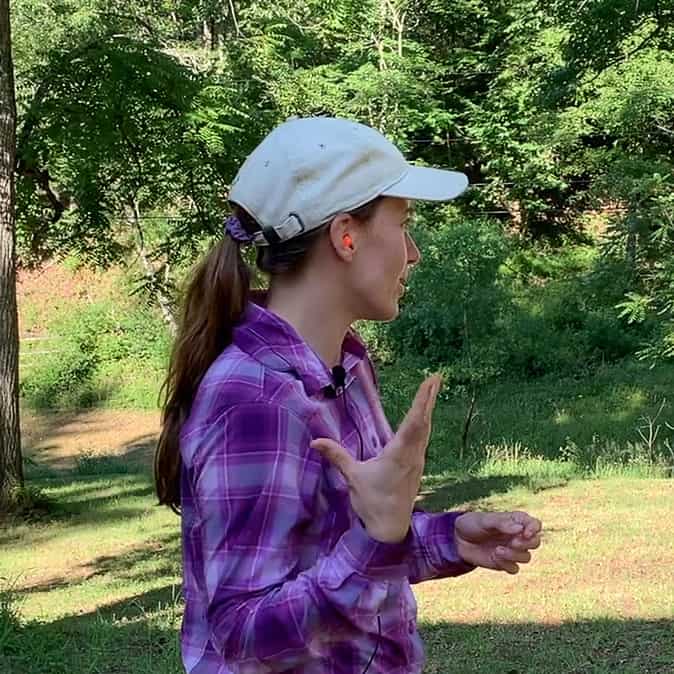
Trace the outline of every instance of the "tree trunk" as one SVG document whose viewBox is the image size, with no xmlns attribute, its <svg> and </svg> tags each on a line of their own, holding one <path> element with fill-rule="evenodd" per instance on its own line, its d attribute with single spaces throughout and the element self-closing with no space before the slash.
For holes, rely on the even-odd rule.
<svg viewBox="0 0 674 674">
<path fill-rule="evenodd" d="M 23 484 L 23 474 L 20 440 L 18 382 L 18 322 L 16 298 L 15 231 L 15 184 L 16 138 L 16 114 L 9 14 L 9 0 L 0 0 L 0 510 L 4 510 L 10 503 L 12 489 Z"/>
<path fill-rule="evenodd" d="M 460 456 L 460 461 L 463 461 L 467 451 L 468 445 L 468 438 L 471 425 L 477 414 L 476 410 L 477 392 L 477 383 L 474 379 L 471 383 L 471 398 L 470 403 L 464 423 L 461 441 Z M 474 375 L 472 356 L 472 348 L 468 324 L 466 304 L 464 299 L 463 313 L 464 333 L 464 339 L 467 349 L 471 379 L 473 379 Z"/>
<path fill-rule="evenodd" d="M 239 38 L 241 35 L 240 27 L 238 21 L 236 11 L 233 0 L 228 0 L 229 6 L 229 16 L 231 17 L 235 30 L 235 35 Z"/>
</svg>

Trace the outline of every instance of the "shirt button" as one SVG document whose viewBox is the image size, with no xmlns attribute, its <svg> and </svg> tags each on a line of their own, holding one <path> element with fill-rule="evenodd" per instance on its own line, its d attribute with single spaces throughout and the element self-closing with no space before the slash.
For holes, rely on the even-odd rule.
<svg viewBox="0 0 674 674">
<path fill-rule="evenodd" d="M 415 630 L 415 625 L 413 621 L 410 621 L 408 624 L 408 628 L 409 634 L 414 634 Z"/>
</svg>

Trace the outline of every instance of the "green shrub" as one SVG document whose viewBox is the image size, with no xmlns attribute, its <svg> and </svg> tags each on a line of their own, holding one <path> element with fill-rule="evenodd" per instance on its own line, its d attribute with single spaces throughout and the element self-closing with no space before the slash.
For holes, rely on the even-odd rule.
<svg viewBox="0 0 674 674">
<path fill-rule="evenodd" d="M 586 373 L 591 363 L 580 332 L 570 330 L 560 331 L 543 315 L 530 313 L 531 307 L 516 307 L 499 321 L 498 327 L 501 339 L 499 344 L 502 356 L 502 368 L 511 377 L 523 379 L 537 378 L 553 373 L 562 375 Z"/>
<path fill-rule="evenodd" d="M 35 521 L 50 515 L 53 509 L 54 505 L 53 501 L 47 496 L 41 488 L 31 484 L 24 484 L 24 485 L 13 487 L 9 494 L 9 505 L 7 509 L 7 520 Z"/>
<path fill-rule="evenodd" d="M 445 209 L 435 221 L 422 217 L 414 233 L 422 252 L 422 262 L 414 272 L 399 318 L 390 324 L 365 324 L 360 328 L 376 359 L 387 365 L 398 360 L 419 359 L 419 366 L 443 370 L 447 387 L 461 393 L 501 377 L 524 380 L 548 376 L 584 376 L 605 363 L 616 362 L 637 352 L 653 325 L 630 325 L 620 319 L 616 305 L 628 285 L 628 271 L 623 265 L 599 257 L 595 247 L 568 242 L 561 248 L 519 242 L 518 248 L 494 221 L 459 221 L 452 209 Z"/>
<path fill-rule="evenodd" d="M 507 253 L 507 240 L 498 224 L 487 220 L 460 221 L 448 214 L 444 218 L 431 224 L 421 222 L 413 233 L 424 255 L 421 264 L 412 274 L 408 291 L 399 319 L 382 327 L 376 338 L 377 345 L 397 357 L 413 354 L 426 358 L 431 365 L 449 364 L 460 355 L 470 340 L 491 331 L 500 307 L 505 298 L 502 288 L 497 283 L 498 270 Z"/>
<path fill-rule="evenodd" d="M 60 337 L 56 353 L 48 354 L 23 376 L 21 386 L 22 395 L 27 404 L 38 409 L 88 407 L 113 402 L 118 406 L 155 407 L 160 384 L 168 359 L 170 339 L 165 326 L 152 310 L 144 306 L 129 303 L 116 305 L 112 300 L 83 305 L 77 305 L 48 325 L 50 334 Z"/>
<path fill-rule="evenodd" d="M 96 356 L 94 352 L 85 348 L 72 337 L 60 343 L 59 353 L 49 354 L 31 369 L 21 382 L 21 393 L 29 405 L 38 409 L 60 408 L 85 406 L 86 401 L 93 398 L 92 379 L 96 364 Z"/>
<path fill-rule="evenodd" d="M 522 245 L 511 252 L 501 272 L 515 281 L 528 281 L 533 278 L 541 280 L 549 280 L 566 278 L 580 274 L 592 268 L 598 258 L 598 249 L 594 246 L 583 244 L 577 244 L 570 240 L 562 240 L 561 245 L 553 246 L 548 243 L 534 243 Z"/>
</svg>

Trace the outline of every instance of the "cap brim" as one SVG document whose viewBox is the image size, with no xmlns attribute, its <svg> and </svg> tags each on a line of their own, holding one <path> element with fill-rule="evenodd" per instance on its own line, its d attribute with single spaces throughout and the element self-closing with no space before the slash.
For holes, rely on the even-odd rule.
<svg viewBox="0 0 674 674">
<path fill-rule="evenodd" d="M 448 201 L 454 199 L 465 191 L 469 184 L 468 178 L 463 173 L 426 167 L 410 166 L 408 171 L 399 181 L 382 192 L 382 196 L 387 196 L 426 201 Z"/>
</svg>

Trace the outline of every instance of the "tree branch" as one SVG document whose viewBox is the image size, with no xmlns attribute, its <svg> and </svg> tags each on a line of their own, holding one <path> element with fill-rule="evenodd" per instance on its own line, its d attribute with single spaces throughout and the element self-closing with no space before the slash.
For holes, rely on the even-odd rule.
<svg viewBox="0 0 674 674">
<path fill-rule="evenodd" d="M 16 168 L 16 172 L 20 175 L 27 177 L 35 181 L 43 191 L 49 201 L 51 206 L 55 210 L 51 218 L 51 222 L 55 223 L 59 220 L 69 204 L 56 194 L 50 185 L 51 177 L 47 169 L 41 169 L 37 167 L 31 167 L 27 166 L 24 160 L 20 159 L 17 164 Z"/>
</svg>

